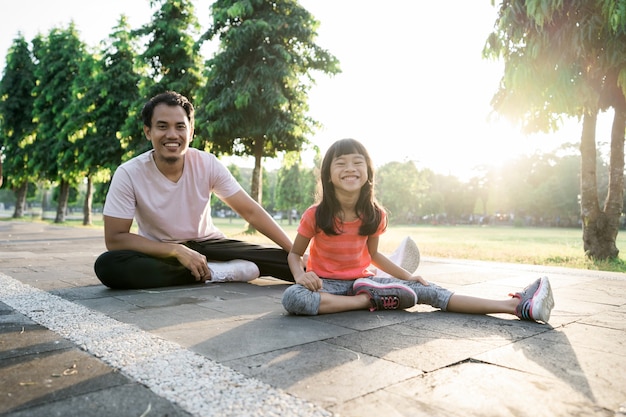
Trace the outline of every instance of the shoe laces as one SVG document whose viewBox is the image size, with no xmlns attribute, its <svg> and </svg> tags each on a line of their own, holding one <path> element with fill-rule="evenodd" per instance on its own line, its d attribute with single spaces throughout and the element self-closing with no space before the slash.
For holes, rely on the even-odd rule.
<svg viewBox="0 0 626 417">
<path fill-rule="evenodd" d="M 400 302 L 397 296 L 392 295 L 388 295 L 386 296 L 380 296 L 380 300 L 381 308 L 386 310 L 393 309 L 397 309 L 399 305 Z"/>
</svg>

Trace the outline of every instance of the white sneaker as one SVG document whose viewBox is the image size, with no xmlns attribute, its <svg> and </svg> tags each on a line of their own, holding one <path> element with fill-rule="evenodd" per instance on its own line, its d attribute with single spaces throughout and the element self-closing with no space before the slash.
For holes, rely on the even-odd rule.
<svg viewBox="0 0 626 417">
<path fill-rule="evenodd" d="M 260 271 L 255 263 L 249 261 L 238 259 L 222 262 L 214 261 L 208 262 L 208 266 L 211 273 L 211 278 L 206 283 L 217 282 L 221 282 L 236 281 L 245 282 L 253 280 L 260 276 Z"/>
<path fill-rule="evenodd" d="M 412 274 L 417 270 L 420 260 L 420 252 L 415 242 L 407 235 L 401 242 L 397 249 L 388 257 L 392 262 L 406 270 Z M 371 270 L 373 271 L 376 277 L 387 278 L 393 277 L 391 275 L 383 271 L 376 269 Z"/>
</svg>

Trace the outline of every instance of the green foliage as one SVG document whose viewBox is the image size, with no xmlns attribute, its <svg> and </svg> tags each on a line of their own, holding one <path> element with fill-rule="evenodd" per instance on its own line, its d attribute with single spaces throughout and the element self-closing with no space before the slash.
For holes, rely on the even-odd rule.
<svg viewBox="0 0 626 417">
<path fill-rule="evenodd" d="M 149 70 L 148 78 L 153 82 L 148 87 L 147 97 L 149 97 L 167 90 L 177 91 L 190 99 L 192 103 L 195 102 L 195 94 L 202 82 L 201 67 L 201 60 L 197 44 L 192 35 L 199 35 L 200 26 L 196 17 L 192 0 L 155 0 L 151 3 L 153 7 L 158 7 L 150 23 L 132 33 L 136 36 L 147 37 L 146 49 L 138 58 L 149 64 Z"/>
<path fill-rule="evenodd" d="M 199 111 L 203 113 L 202 122 L 198 127 L 198 138 L 195 145 L 217 153 L 253 155 L 258 158 L 265 157 L 275 157 L 278 151 L 299 151 L 316 125 L 306 114 L 308 107 L 305 96 L 312 82 L 311 70 L 334 74 L 339 71 L 337 60 L 329 53 L 315 44 L 317 21 L 295 1 L 287 0 L 278 2 L 260 1 L 217 0 L 212 6 L 213 22 L 211 27 L 201 38 L 207 40 L 220 37 L 220 52 L 206 62 L 207 85 L 200 91 Z"/>
<path fill-rule="evenodd" d="M 39 38 L 35 41 L 34 54 L 38 62 L 35 72 L 38 82 L 34 89 L 35 100 L 34 104 L 33 119 L 37 122 L 36 139 L 36 144 L 28 162 L 29 171 L 39 173 L 39 178 L 43 178 L 53 181 L 60 180 L 77 181 L 77 156 L 80 149 L 76 146 L 74 138 L 68 135 L 67 124 L 72 122 L 67 119 L 67 108 L 73 100 L 73 87 L 74 79 L 80 75 L 81 63 L 86 59 L 84 44 L 80 41 L 73 22 L 66 29 L 56 28 L 52 29 L 46 38 Z"/>
<path fill-rule="evenodd" d="M 421 176 L 413 162 L 391 162 L 381 167 L 377 172 L 375 186 L 378 199 L 384 207 L 388 210 L 390 221 L 401 223 L 411 222 L 417 213 L 421 212 L 427 198 L 425 193 L 426 189 L 426 183 Z"/>
<path fill-rule="evenodd" d="M 130 29 L 126 17 L 121 16 L 117 26 L 113 30 L 102 52 L 102 58 L 93 64 L 91 76 L 76 82 L 77 95 L 72 117 L 84 132 L 81 138 L 81 145 L 83 149 L 78 158 L 78 162 L 85 172 L 91 174 L 101 170 L 113 171 L 122 161 L 123 149 L 121 140 L 122 134 L 121 130 L 127 118 L 133 103 L 137 98 L 140 76 L 135 70 L 133 63 L 135 56 L 135 47 L 132 39 L 128 34 Z"/>
<path fill-rule="evenodd" d="M 8 187 L 16 187 L 34 177 L 34 173 L 27 169 L 29 150 L 32 146 L 36 126 L 33 122 L 32 115 L 34 100 L 32 92 L 36 83 L 35 72 L 35 64 L 28 44 L 21 34 L 14 41 L 9 50 L 3 76 L 0 82 L 0 147 L 4 156 L 3 169 L 4 181 Z"/>
<path fill-rule="evenodd" d="M 275 194 L 275 209 L 284 211 L 288 213 L 295 209 L 297 212 L 301 213 L 313 203 L 315 185 L 314 176 L 312 170 L 305 169 L 301 167 L 300 153 L 287 153 L 283 159 L 283 164 L 278 172 Z"/>
<path fill-rule="evenodd" d="M 277 152 L 301 150 L 318 123 L 308 116 L 307 92 L 314 81 L 312 75 L 313 70 L 335 75 L 339 70 L 338 62 L 334 56 L 314 43 L 318 22 L 294 0 L 273 1 L 265 0 L 218 0 L 211 7 L 213 19 L 212 25 L 202 37 L 201 42 L 219 37 L 221 50 L 205 63 L 207 84 L 199 93 L 198 107 L 202 122 L 197 124 L 195 146 L 218 154 L 251 155 L 255 157 L 255 169 L 252 180 L 251 195 L 257 202 L 262 202 L 262 157 L 276 157 Z"/>
<path fill-rule="evenodd" d="M 202 75 L 202 60 L 199 50 L 199 45 L 194 39 L 193 35 L 199 35 L 199 25 L 195 14 L 192 0 L 153 0 L 150 5 L 157 8 L 150 22 L 139 29 L 132 31 L 132 39 L 145 40 L 145 50 L 135 59 L 139 62 L 148 64 L 140 67 L 143 77 L 140 83 L 138 94 L 128 112 L 128 116 L 123 128 L 124 146 L 127 150 L 126 159 L 150 149 L 150 143 L 144 138 L 143 125 L 140 119 L 141 110 L 145 102 L 155 95 L 168 90 L 176 91 L 184 95 L 195 104 L 197 91 L 204 82 Z"/>
</svg>

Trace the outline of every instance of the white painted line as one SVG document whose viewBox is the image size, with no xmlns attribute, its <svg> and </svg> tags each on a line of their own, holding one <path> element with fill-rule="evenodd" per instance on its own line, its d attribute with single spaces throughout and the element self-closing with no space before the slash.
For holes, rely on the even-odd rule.
<svg viewBox="0 0 626 417">
<path fill-rule="evenodd" d="M 122 372 L 128 377 L 145 385 L 158 395 L 178 405 L 195 416 L 330 416 L 331 413 L 311 403 L 288 394 L 253 378 L 249 378 L 229 368 L 171 342 L 160 338 L 131 325 L 117 321 L 101 313 L 30 286 L 0 272 L 0 300 L 37 323 L 53 331 Z"/>
</svg>

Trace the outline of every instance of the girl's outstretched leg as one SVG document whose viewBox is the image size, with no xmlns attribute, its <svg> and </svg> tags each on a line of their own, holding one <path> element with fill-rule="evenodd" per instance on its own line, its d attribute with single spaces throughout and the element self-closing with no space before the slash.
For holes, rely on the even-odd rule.
<svg viewBox="0 0 626 417">
<path fill-rule="evenodd" d="M 541 277 L 528 286 L 522 291 L 514 294 L 510 294 L 511 298 L 504 300 L 493 300 L 454 294 L 451 296 L 447 306 L 447 311 L 471 314 L 487 314 L 504 313 L 513 314 L 523 320 L 547 323 L 554 305 L 553 295 L 549 281 L 547 277 Z"/>
</svg>

